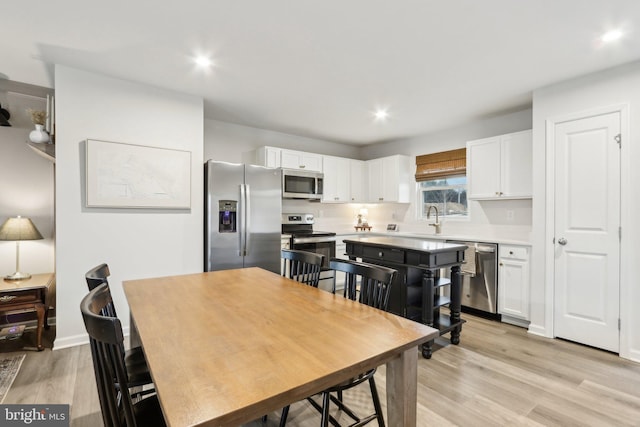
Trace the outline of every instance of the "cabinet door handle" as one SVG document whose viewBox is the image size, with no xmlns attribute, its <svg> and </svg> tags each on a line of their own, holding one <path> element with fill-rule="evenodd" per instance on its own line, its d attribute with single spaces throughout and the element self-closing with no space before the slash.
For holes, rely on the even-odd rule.
<svg viewBox="0 0 640 427">
<path fill-rule="evenodd" d="M 499 266 L 503 266 L 504 265 L 501 261 L 501 263 L 499 263 Z"/>
</svg>

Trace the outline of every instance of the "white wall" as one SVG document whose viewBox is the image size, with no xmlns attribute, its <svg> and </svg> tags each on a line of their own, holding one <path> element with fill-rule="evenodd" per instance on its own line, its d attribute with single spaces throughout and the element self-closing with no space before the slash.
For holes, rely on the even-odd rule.
<svg viewBox="0 0 640 427">
<path fill-rule="evenodd" d="M 252 151 L 265 145 L 358 159 L 370 159 L 395 154 L 405 154 L 413 156 L 464 147 L 467 141 L 531 128 L 531 109 L 526 109 L 518 112 L 482 119 L 451 129 L 433 134 L 368 146 L 356 147 L 211 120 L 205 120 L 205 158 L 234 162 L 250 162 Z M 369 221 L 379 230 L 390 222 L 400 223 L 401 230 L 428 232 L 434 230 L 418 219 L 414 193 L 412 204 L 322 204 L 288 200 L 283 202 L 283 212 L 308 212 L 316 215 L 316 227 L 341 232 L 353 231 L 353 226 L 358 211 L 365 206 L 369 209 Z M 492 237 L 506 237 L 528 240 L 531 226 L 531 200 L 526 200 L 508 201 L 470 202 L 471 221 L 451 221 L 443 227 L 443 232 L 482 235 L 488 239 Z M 513 218 L 507 219 L 506 209 L 514 212 Z"/>
<path fill-rule="evenodd" d="M 532 125 L 532 109 L 526 109 L 521 111 L 474 121 L 455 128 L 435 133 L 368 146 L 362 149 L 363 159 L 372 159 L 397 154 L 404 154 L 412 157 L 412 168 L 411 175 L 415 174 L 415 156 L 456 149 L 465 147 L 467 141 L 529 129 Z M 500 238 L 508 238 L 529 241 L 531 227 L 531 200 L 477 201 L 469 201 L 470 220 L 443 220 L 442 234 L 472 235 L 483 239 Z M 388 223 L 399 223 L 400 229 L 406 231 L 435 232 L 433 227 L 428 227 L 425 222 L 417 220 L 418 210 L 416 203 L 417 190 L 412 195 L 411 204 L 379 205 L 368 205 L 370 220 L 382 226 Z M 507 218 L 507 210 L 514 212 L 512 217 Z"/>
<path fill-rule="evenodd" d="M 20 243 L 20 270 L 30 274 L 54 272 L 54 164 L 37 154 L 27 145 L 28 135 L 32 128 L 16 127 L 0 127 L 0 225 L 9 217 L 19 215 L 31 218 L 33 222 L 45 239 L 34 241 L 25 241 Z M 1 241 L 0 246 L 0 276 L 5 276 L 14 272 L 16 267 L 16 247 L 15 242 Z"/>
<path fill-rule="evenodd" d="M 347 145 L 321 140 L 240 125 L 213 120 L 205 119 L 205 135 L 204 158 L 237 163 L 251 163 L 255 161 L 254 150 L 262 146 L 268 146 L 357 159 L 360 155 L 360 147 Z M 329 205 L 299 200 L 283 200 L 283 213 L 313 213 L 316 217 L 316 230 L 323 228 L 334 231 L 347 230 L 351 224 L 351 212 L 357 208 L 350 205 Z"/>
<path fill-rule="evenodd" d="M 105 262 L 109 264 L 112 274 L 110 282 L 115 305 L 126 330 L 129 324 L 128 308 L 121 286 L 122 280 L 197 272 L 202 271 L 203 247 L 203 101 L 198 98 L 57 65 L 55 71 L 57 140 L 56 145 L 56 208 L 57 332 L 55 349 L 86 342 L 86 335 L 79 309 L 80 300 L 88 292 L 83 274 L 95 265 Z M 184 150 L 192 152 L 191 210 L 104 209 L 88 208 L 84 206 L 85 155 L 84 140 L 93 139 Z"/>
<path fill-rule="evenodd" d="M 352 146 L 321 140 L 239 125 L 208 119 L 205 122 L 205 137 L 204 156 L 205 160 L 211 159 L 236 163 L 249 163 L 253 162 L 252 152 L 257 148 L 263 146 L 271 146 L 295 150 L 351 158 L 359 158 L 359 147 Z"/>
<path fill-rule="evenodd" d="M 480 119 L 449 129 L 434 133 L 367 146 L 362 149 L 362 159 L 367 160 L 396 154 L 419 155 L 451 150 L 465 147 L 467 141 L 530 129 L 532 125 L 532 109 L 524 108 L 519 111 Z"/>
<path fill-rule="evenodd" d="M 546 164 L 545 120 L 559 118 L 572 114 L 620 104 L 629 104 L 629 131 L 623 129 L 622 156 L 622 204 L 621 279 L 620 313 L 621 317 L 620 356 L 640 361 L 640 311 L 635 307 L 640 298 L 640 265 L 637 260 L 640 249 L 640 226 L 635 219 L 635 213 L 640 210 L 640 192 L 636 189 L 640 183 L 640 170 L 634 167 L 640 160 L 640 66 L 640 62 L 634 63 L 540 89 L 534 92 L 533 112 L 534 168 L 533 244 L 532 261 L 531 309 L 532 321 L 529 331 L 553 337 L 553 287 L 552 264 L 545 263 L 554 246 L 547 237 L 552 233 L 553 221 L 547 212 L 545 201 L 550 196 L 546 192 L 546 168 L 553 166 Z"/>
</svg>

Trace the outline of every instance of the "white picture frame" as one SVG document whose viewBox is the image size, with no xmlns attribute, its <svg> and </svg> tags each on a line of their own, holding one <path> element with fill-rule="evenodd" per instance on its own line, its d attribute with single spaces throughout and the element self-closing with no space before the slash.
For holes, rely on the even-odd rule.
<svg viewBox="0 0 640 427">
<path fill-rule="evenodd" d="M 86 144 L 86 207 L 123 208 L 186 209 L 191 208 L 191 152 L 180 150 L 87 139 Z"/>
</svg>

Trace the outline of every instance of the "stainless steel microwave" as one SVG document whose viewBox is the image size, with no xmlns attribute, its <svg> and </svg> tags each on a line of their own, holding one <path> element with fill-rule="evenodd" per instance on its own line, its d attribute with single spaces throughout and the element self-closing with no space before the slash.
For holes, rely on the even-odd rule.
<svg viewBox="0 0 640 427">
<path fill-rule="evenodd" d="M 315 171 L 308 171 L 296 169 L 288 169 L 282 168 L 282 198 L 297 199 L 321 200 L 323 192 L 323 173 Z"/>
</svg>

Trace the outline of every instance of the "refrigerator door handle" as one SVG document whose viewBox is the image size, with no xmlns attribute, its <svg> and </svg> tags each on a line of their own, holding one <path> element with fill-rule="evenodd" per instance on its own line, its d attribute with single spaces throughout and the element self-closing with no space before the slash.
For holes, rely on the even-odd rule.
<svg viewBox="0 0 640 427">
<path fill-rule="evenodd" d="M 245 237 L 245 247 L 244 254 L 245 256 L 249 255 L 250 251 L 251 233 L 251 193 L 249 184 L 245 184 L 245 225 L 244 229 Z"/>
<path fill-rule="evenodd" d="M 239 205 L 240 211 L 238 215 L 240 221 L 239 228 L 240 232 L 238 233 L 239 239 L 239 254 L 240 258 L 246 254 L 245 242 L 246 236 L 246 193 L 245 184 L 240 184 L 240 201 Z"/>
</svg>

